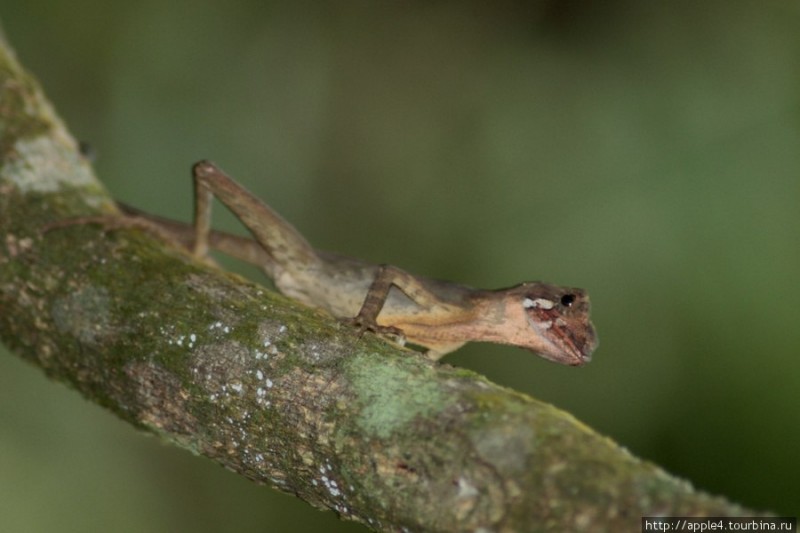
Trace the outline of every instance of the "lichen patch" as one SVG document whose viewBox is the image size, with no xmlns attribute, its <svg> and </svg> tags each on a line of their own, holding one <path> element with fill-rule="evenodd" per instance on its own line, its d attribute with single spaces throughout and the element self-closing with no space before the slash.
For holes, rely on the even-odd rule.
<svg viewBox="0 0 800 533">
<path fill-rule="evenodd" d="M 8 158 L 6 163 L 0 168 L 0 180 L 12 182 L 23 193 L 52 193 L 61 190 L 64 185 L 75 187 L 87 186 L 95 182 L 87 163 L 82 160 L 77 150 L 60 139 L 49 136 L 41 135 L 31 138 L 22 138 L 15 143 L 13 150 L 19 157 Z"/>
<path fill-rule="evenodd" d="M 101 287 L 88 286 L 77 290 L 55 300 L 51 308 L 51 315 L 58 330 L 62 333 L 68 333 L 77 338 L 80 342 L 88 344 L 96 344 L 103 337 L 107 336 L 111 330 L 109 317 L 111 300 L 106 289 Z"/>
<path fill-rule="evenodd" d="M 503 475 L 512 478 L 527 470 L 528 466 L 529 451 L 535 434 L 532 428 L 524 425 L 500 422 L 493 424 L 489 423 L 472 432 L 470 436 L 476 450 L 483 460 L 492 465 Z"/>
<path fill-rule="evenodd" d="M 451 402 L 446 393 L 439 385 L 414 371 L 419 369 L 413 369 L 401 363 L 395 364 L 387 364 L 383 361 L 379 362 L 368 357 L 357 357 L 350 362 L 352 386 L 362 408 L 357 421 L 362 429 L 380 438 L 387 438 L 396 430 L 401 428 L 419 416 L 423 416 L 444 410 Z"/>
</svg>

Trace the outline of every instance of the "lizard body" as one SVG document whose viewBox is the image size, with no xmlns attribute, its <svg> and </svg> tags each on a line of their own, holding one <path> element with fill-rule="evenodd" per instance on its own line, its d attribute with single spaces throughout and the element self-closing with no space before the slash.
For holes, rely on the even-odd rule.
<svg viewBox="0 0 800 533">
<path fill-rule="evenodd" d="M 535 352 L 549 360 L 570 365 L 582 365 L 589 361 L 598 341 L 589 317 L 590 305 L 588 296 L 582 289 L 562 287 L 542 282 L 532 282 L 497 290 L 475 289 L 454 283 L 415 276 L 395 267 L 374 265 L 360 260 L 314 249 L 294 227 L 210 162 L 202 161 L 194 166 L 196 205 L 194 226 L 147 214 L 121 204 L 120 208 L 130 216 L 147 220 L 202 258 L 206 256 L 209 246 L 236 258 L 261 267 L 280 292 L 305 304 L 324 309 L 336 317 L 348 318 L 365 328 L 384 333 L 402 334 L 409 342 L 427 349 L 427 356 L 436 359 L 470 341 L 485 341 L 519 346 Z M 253 239 L 210 230 L 210 209 L 213 195 L 231 209 L 253 235 Z"/>
</svg>

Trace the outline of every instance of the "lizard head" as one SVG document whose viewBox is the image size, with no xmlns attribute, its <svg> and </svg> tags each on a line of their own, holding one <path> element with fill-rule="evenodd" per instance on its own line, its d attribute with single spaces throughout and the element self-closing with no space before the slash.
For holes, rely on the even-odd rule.
<svg viewBox="0 0 800 533">
<path fill-rule="evenodd" d="M 572 366 L 579 366 L 589 362 L 598 342 L 594 327 L 590 320 L 590 302 L 587 293 L 583 289 L 562 287 L 546 283 L 532 282 L 520 285 L 509 291 L 506 309 L 512 319 L 516 318 L 516 322 L 521 326 L 520 330 L 525 332 L 517 340 L 520 345 L 551 361 Z"/>
</svg>

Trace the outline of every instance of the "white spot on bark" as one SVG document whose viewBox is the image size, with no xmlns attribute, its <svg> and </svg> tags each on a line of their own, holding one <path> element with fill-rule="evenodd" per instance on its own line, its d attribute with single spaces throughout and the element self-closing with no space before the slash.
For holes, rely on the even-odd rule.
<svg viewBox="0 0 800 533">
<path fill-rule="evenodd" d="M 478 495 L 479 493 L 476 487 L 469 483 L 464 477 L 458 479 L 458 498 L 470 498 Z"/>
</svg>

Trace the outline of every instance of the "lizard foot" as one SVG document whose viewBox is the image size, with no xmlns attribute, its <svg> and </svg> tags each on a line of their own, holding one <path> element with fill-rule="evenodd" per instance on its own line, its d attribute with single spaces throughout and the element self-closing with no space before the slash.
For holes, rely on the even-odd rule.
<svg viewBox="0 0 800 533">
<path fill-rule="evenodd" d="M 345 323 L 354 328 L 359 332 L 359 336 L 361 336 L 368 331 L 380 335 L 385 335 L 395 337 L 401 345 L 406 341 L 402 330 L 396 327 L 392 326 L 379 325 L 374 321 L 359 315 L 355 317 L 343 320 Z"/>
</svg>

